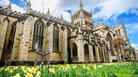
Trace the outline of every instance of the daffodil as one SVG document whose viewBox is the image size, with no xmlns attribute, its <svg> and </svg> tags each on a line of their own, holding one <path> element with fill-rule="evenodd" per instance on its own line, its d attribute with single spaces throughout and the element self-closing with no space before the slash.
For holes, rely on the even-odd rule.
<svg viewBox="0 0 138 77">
<path fill-rule="evenodd" d="M 55 73 L 55 69 L 51 68 L 48 70 L 53 73 Z"/>
<path fill-rule="evenodd" d="M 36 77 L 40 77 L 41 73 L 40 71 L 37 71 Z"/>
<path fill-rule="evenodd" d="M 21 77 L 19 73 L 18 73 L 14 76 L 12 77 Z"/>
<path fill-rule="evenodd" d="M 33 75 L 29 73 L 28 73 L 24 76 L 27 77 L 33 77 Z"/>
<path fill-rule="evenodd" d="M 27 68 L 28 70 L 28 72 L 32 73 L 36 73 L 36 68 L 32 67 L 31 68 Z"/>
<path fill-rule="evenodd" d="M 22 71 L 25 73 L 27 73 L 27 69 L 26 71 L 25 66 L 21 66 Z"/>
<path fill-rule="evenodd" d="M 32 67 L 31 69 L 33 74 L 34 73 L 36 72 L 36 68 Z"/>
</svg>

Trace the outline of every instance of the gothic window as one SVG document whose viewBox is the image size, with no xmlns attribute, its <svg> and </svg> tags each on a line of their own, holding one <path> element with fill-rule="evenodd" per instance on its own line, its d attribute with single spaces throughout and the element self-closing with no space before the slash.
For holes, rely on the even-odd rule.
<svg viewBox="0 0 138 77">
<path fill-rule="evenodd" d="M 14 40 L 16 29 L 16 24 L 15 22 L 12 26 L 9 39 L 8 43 L 7 52 L 7 53 L 11 53 L 13 48 Z"/>
<path fill-rule="evenodd" d="M 112 49 L 113 49 L 112 43 L 113 45 L 112 39 L 112 37 L 109 32 L 106 37 L 106 38 L 109 43 L 110 48 L 109 49 L 111 50 L 111 54 L 114 55 L 114 53 Z"/>
<path fill-rule="evenodd" d="M 85 44 L 84 47 L 84 59 L 85 61 L 89 61 L 89 48 L 87 44 Z"/>
<path fill-rule="evenodd" d="M 77 57 L 77 46 L 74 42 L 73 44 L 73 48 L 72 50 L 73 54 L 73 57 Z"/>
<path fill-rule="evenodd" d="M 84 55 L 87 56 L 89 55 L 89 49 L 87 44 L 85 44 L 84 47 Z"/>
<path fill-rule="evenodd" d="M 41 20 L 37 20 L 34 25 L 34 30 L 33 39 L 33 43 L 32 48 L 35 49 L 39 49 L 37 50 L 42 51 L 43 42 L 44 34 L 44 24 Z"/>
<path fill-rule="evenodd" d="M 53 51 L 56 52 L 58 51 L 59 47 L 59 29 L 57 25 L 54 25 L 53 32 Z"/>
</svg>

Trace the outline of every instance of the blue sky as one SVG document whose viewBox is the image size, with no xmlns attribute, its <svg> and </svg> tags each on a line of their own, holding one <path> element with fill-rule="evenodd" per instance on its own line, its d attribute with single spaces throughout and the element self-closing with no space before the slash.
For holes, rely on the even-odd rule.
<svg viewBox="0 0 138 77">
<path fill-rule="evenodd" d="M 116 26 L 118 25 L 118 21 L 122 21 L 124 24 L 125 25 L 129 40 L 130 40 L 132 46 L 138 49 L 138 0 L 82 0 L 83 4 L 84 4 L 84 8 L 88 11 L 93 13 L 93 21 L 96 25 L 97 24 L 102 21 L 103 22 L 107 25 L 110 26 Z M 71 10 L 72 12 L 73 13 L 79 9 L 79 6 L 80 0 L 29 0 L 31 1 L 32 9 L 46 13 L 48 8 L 50 8 L 51 15 L 58 17 L 60 17 L 61 13 L 63 14 L 65 20 L 70 20 L 70 13 L 69 13 L 64 10 Z M 20 11 L 21 12 L 25 12 L 26 6 L 26 0 L 0 0 L 0 5 L 4 7 L 6 7 L 11 1 L 12 5 L 12 10 Z"/>
</svg>

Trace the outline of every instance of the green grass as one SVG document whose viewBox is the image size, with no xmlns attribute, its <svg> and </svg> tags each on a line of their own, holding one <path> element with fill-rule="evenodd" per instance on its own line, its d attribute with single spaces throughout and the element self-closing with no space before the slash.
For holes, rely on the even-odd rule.
<svg viewBox="0 0 138 77">
<path fill-rule="evenodd" d="M 105 63 L 101 64 L 74 64 L 68 65 L 70 64 L 62 65 L 50 65 L 49 72 L 48 69 L 47 65 L 44 65 L 43 69 L 41 65 L 39 66 L 33 66 L 35 67 L 29 66 L 9 66 L 1 67 L 0 70 L 0 77 L 138 77 L 138 63 L 106 63 L 108 64 Z"/>
</svg>

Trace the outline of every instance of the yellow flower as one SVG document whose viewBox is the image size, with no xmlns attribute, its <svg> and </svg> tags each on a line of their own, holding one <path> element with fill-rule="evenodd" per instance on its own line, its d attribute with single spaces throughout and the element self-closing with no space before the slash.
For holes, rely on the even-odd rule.
<svg viewBox="0 0 138 77">
<path fill-rule="evenodd" d="M 22 71 L 25 73 L 27 72 L 27 69 L 26 71 L 25 66 L 21 66 Z"/>
<path fill-rule="evenodd" d="M 96 65 L 93 65 L 93 67 L 96 71 Z"/>
<path fill-rule="evenodd" d="M 13 71 L 13 69 L 10 69 L 9 72 L 12 73 Z"/>
<path fill-rule="evenodd" d="M 13 77 L 21 77 L 19 73 L 18 73 Z"/>
<path fill-rule="evenodd" d="M 32 67 L 31 69 L 33 74 L 34 73 L 36 72 L 36 68 Z"/>
<path fill-rule="evenodd" d="M 6 67 L 5 71 L 8 71 L 10 67 Z"/>
<path fill-rule="evenodd" d="M 32 67 L 33 68 L 28 68 L 28 71 L 31 73 L 36 73 L 36 68 Z"/>
<path fill-rule="evenodd" d="M 29 73 L 27 73 L 25 77 L 33 77 L 33 75 Z"/>
<path fill-rule="evenodd" d="M 55 73 L 55 69 L 51 68 L 48 70 L 53 73 Z"/>
<path fill-rule="evenodd" d="M 41 73 L 40 71 L 37 71 L 36 77 L 40 77 Z"/>
</svg>

